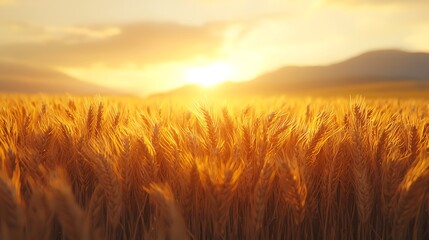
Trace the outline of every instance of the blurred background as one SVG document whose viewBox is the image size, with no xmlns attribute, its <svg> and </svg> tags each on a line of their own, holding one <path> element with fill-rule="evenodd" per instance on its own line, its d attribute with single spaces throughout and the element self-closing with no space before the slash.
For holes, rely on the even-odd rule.
<svg viewBox="0 0 429 240">
<path fill-rule="evenodd" d="M 396 95 L 401 94 L 425 95 L 429 78 L 429 56 L 424 52 L 429 52 L 429 1 L 420 0 L 174 0 L 9 0 L 0 0 L 0 88 L 1 92 L 95 94 L 131 94 L 141 96 L 148 96 L 161 93 L 196 94 L 200 88 L 225 94 L 249 93 L 262 94 L 279 94 L 287 92 L 295 92 L 324 94 L 365 92 L 369 89 L 378 94 Z"/>
</svg>

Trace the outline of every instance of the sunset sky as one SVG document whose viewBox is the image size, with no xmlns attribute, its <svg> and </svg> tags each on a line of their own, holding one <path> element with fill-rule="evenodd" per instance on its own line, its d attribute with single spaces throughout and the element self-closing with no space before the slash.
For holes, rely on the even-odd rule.
<svg viewBox="0 0 429 240">
<path fill-rule="evenodd" d="M 413 51 L 429 51 L 429 1 L 422 0 L 245 0 L 47 0 L 0 0 L 0 60 L 11 61 L 56 69 L 83 80 L 118 89 L 129 90 L 143 95 L 175 88 L 190 83 L 198 83 L 209 85 L 226 80 L 246 80 L 284 65 L 299 65 L 328 64 L 369 50 L 395 48 Z"/>
</svg>

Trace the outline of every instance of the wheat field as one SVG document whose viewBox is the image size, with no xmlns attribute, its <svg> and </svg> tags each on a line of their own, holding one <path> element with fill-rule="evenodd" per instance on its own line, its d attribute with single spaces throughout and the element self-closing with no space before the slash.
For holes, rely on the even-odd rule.
<svg viewBox="0 0 429 240">
<path fill-rule="evenodd" d="M 0 239 L 241 239 L 429 239 L 429 100 L 367 99 L 360 98 L 328 99 L 297 98 L 241 99 L 226 101 L 203 100 L 199 101 L 151 100 L 99 97 L 2 95 L 0 102 Z"/>
</svg>

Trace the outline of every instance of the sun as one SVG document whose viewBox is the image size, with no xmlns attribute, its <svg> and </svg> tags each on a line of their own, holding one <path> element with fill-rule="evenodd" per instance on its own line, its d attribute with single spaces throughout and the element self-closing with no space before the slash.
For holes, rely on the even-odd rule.
<svg viewBox="0 0 429 240">
<path fill-rule="evenodd" d="M 185 77 L 187 82 L 190 83 L 198 84 L 205 87 L 211 87 L 220 83 L 233 79 L 235 74 L 235 70 L 233 66 L 229 64 L 221 62 L 217 62 L 219 63 L 214 63 L 207 65 L 191 67 L 185 70 Z"/>
</svg>

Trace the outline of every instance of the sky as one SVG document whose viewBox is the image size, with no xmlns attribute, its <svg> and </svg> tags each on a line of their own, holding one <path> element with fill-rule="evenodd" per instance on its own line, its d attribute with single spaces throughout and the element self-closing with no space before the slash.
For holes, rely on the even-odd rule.
<svg viewBox="0 0 429 240">
<path fill-rule="evenodd" d="M 54 69 L 68 74 L 76 78 L 108 87 L 145 95 L 173 89 L 191 83 L 210 85 L 226 80 L 239 81 L 249 80 L 265 72 L 274 70 L 285 65 L 324 65 L 336 62 L 367 51 L 379 49 L 397 49 L 429 52 L 429 1 L 419 0 L 131 0 L 0 0 L 0 60 L 20 63 Z"/>
</svg>

